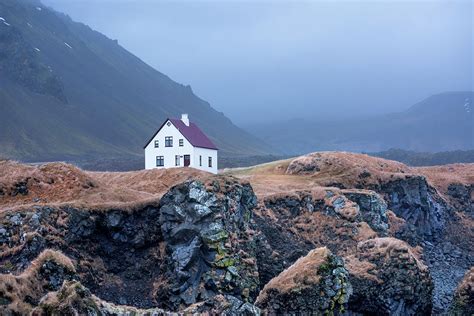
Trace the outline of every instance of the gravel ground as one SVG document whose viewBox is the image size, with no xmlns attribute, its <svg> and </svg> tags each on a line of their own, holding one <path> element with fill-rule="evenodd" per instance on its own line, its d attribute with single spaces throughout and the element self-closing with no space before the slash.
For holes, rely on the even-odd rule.
<svg viewBox="0 0 474 316">
<path fill-rule="evenodd" d="M 473 264 L 473 259 L 463 253 L 460 249 L 448 242 L 441 242 L 434 244 L 425 241 L 424 246 L 424 256 L 425 262 L 428 266 L 435 285 L 433 296 L 433 315 L 444 315 L 450 306 L 452 301 L 454 291 L 463 277 L 465 273 Z"/>
</svg>

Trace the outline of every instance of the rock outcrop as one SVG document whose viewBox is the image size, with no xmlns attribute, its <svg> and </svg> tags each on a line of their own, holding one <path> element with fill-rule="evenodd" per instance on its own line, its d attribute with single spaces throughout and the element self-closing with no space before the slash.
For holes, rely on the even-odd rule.
<svg viewBox="0 0 474 316">
<path fill-rule="evenodd" d="M 75 268 L 71 260 L 59 252 L 50 250 L 45 250 L 35 259 L 34 259 L 29 267 L 19 275 L 5 274 L 0 274 L 0 315 L 27 315 L 39 302 L 48 292 L 58 290 L 62 285 L 64 281 L 72 280 L 76 279 Z"/>
<path fill-rule="evenodd" d="M 449 312 L 450 315 L 454 315 L 458 316 L 465 315 L 474 315 L 474 267 L 472 267 L 465 275 L 455 292 L 453 302 Z"/>
<path fill-rule="evenodd" d="M 403 218 L 408 223 L 404 233 L 399 236 L 416 243 L 423 239 L 431 239 L 439 237 L 450 214 L 450 209 L 435 188 L 428 183 L 425 176 L 413 173 L 411 169 L 400 163 L 359 154 L 347 153 L 324 152 L 310 154 L 293 159 L 289 164 L 286 171 L 287 174 L 311 177 L 321 185 L 337 187 L 341 189 L 352 188 L 372 190 L 382 195 L 391 210 L 399 217 Z M 455 194 L 465 195 L 464 190 L 458 188 Z M 412 236 L 408 233 L 413 230 L 417 236 Z"/>
<path fill-rule="evenodd" d="M 388 233 L 388 227 L 389 229 L 387 210 L 387 204 L 383 198 L 378 194 L 376 192 L 363 190 L 343 190 L 342 193 L 352 201 L 358 204 L 361 221 L 366 221 L 371 228 L 382 236 L 386 236 Z"/>
<path fill-rule="evenodd" d="M 292 265 L 276 277 L 269 281 L 260 293 L 256 301 L 256 305 L 261 308 L 265 314 L 274 315 L 296 314 L 301 315 L 319 315 L 326 314 L 343 313 L 352 291 L 351 285 L 348 281 L 348 272 L 345 267 L 342 259 L 334 255 L 326 248 L 319 248 L 309 252 L 306 256 L 299 259 Z"/>
<path fill-rule="evenodd" d="M 350 298 L 348 309 L 352 312 L 364 314 L 391 315 L 431 315 L 433 284 L 430 277 L 428 269 L 420 260 L 416 251 L 404 242 L 393 238 L 377 238 L 362 242 L 358 245 L 356 253 L 345 258 L 347 268 L 350 275 L 349 280 L 353 287 L 353 294 Z"/>
<path fill-rule="evenodd" d="M 255 244 L 250 224 L 252 216 L 251 209 L 256 206 L 256 198 L 250 186 L 233 183 L 220 184 L 216 181 L 212 184 L 209 192 L 201 182 L 193 181 L 172 188 L 160 201 L 160 223 L 162 232 L 173 268 L 166 276 L 169 287 L 163 286 L 158 289 L 157 295 L 160 300 L 165 299 L 172 304 L 168 308 L 175 310 L 210 298 L 218 294 L 234 295 L 238 300 L 252 302 L 256 296 L 259 288 L 258 272 L 255 260 Z"/>
<path fill-rule="evenodd" d="M 300 191 L 292 193 L 271 195 L 266 197 L 257 209 L 255 219 L 259 232 L 257 241 L 259 250 L 257 254 L 257 262 L 259 266 L 260 283 L 265 284 L 312 249 L 324 246 L 328 247 L 333 253 L 341 255 L 354 249 L 359 241 L 370 238 L 387 236 L 389 232 L 388 213 L 386 204 L 381 196 L 372 191 L 362 190 L 341 190 L 333 188 L 322 188 L 319 190 L 310 192 Z"/>
<path fill-rule="evenodd" d="M 429 186 L 424 176 L 413 176 L 409 175 L 402 179 L 392 180 L 370 188 L 385 195 L 389 208 L 398 216 L 404 219 L 409 227 L 406 229 L 412 229 L 416 231 L 421 238 L 430 240 L 440 236 L 445 225 L 446 220 L 449 215 L 449 209 L 446 204 L 433 187 Z"/>
<path fill-rule="evenodd" d="M 94 210 L 68 206 L 56 207 L 35 207 L 5 212 L 0 219 L 0 269 L 4 272 L 18 272 L 28 267 L 31 261 L 47 248 L 57 249 L 77 260 L 77 280 L 101 299 L 119 305 L 132 305 L 138 308 L 158 307 L 168 311 L 179 311 L 197 303 L 207 301 L 218 295 L 223 295 L 236 306 L 252 303 L 259 291 L 259 280 L 256 262 L 254 234 L 251 223 L 252 209 L 256 204 L 256 198 L 250 186 L 229 178 L 222 178 L 205 184 L 197 181 L 186 182 L 173 188 L 162 198 L 160 203 L 153 202 L 130 209 L 118 209 Z M 61 284 L 58 280 L 50 290 L 58 290 Z"/>
</svg>

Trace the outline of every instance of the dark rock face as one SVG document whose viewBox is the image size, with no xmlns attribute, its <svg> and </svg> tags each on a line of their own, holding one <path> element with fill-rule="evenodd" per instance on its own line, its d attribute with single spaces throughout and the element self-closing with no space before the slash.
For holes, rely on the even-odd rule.
<svg viewBox="0 0 474 316">
<path fill-rule="evenodd" d="M 157 295 L 161 298 L 168 296 L 169 308 L 175 310 L 182 305 L 187 306 L 207 299 L 219 294 L 230 295 L 241 301 L 252 301 L 257 294 L 259 285 L 257 268 L 255 264 L 255 243 L 249 233 L 252 208 L 256 206 L 256 198 L 250 186 L 237 184 L 224 189 L 224 195 L 219 196 L 214 192 L 207 191 L 202 183 L 195 181 L 176 186 L 163 197 L 160 203 L 160 220 L 162 232 L 170 253 L 171 263 L 174 268 L 168 276 L 170 288 L 159 289 Z"/>
<path fill-rule="evenodd" d="M 407 229 L 414 229 L 422 239 L 431 239 L 435 238 L 441 234 L 447 217 L 449 216 L 449 209 L 444 200 L 438 194 L 435 189 L 429 186 L 425 178 L 421 176 L 408 176 L 405 178 L 387 182 L 382 184 L 377 188 L 372 188 L 376 191 L 384 194 L 388 203 L 388 207 L 398 216 L 406 220 L 408 225 Z"/>
<path fill-rule="evenodd" d="M 289 195 L 271 199 L 264 199 L 264 205 L 268 208 L 289 211 L 292 216 L 298 216 L 301 212 L 306 211 L 313 212 L 315 209 L 313 198 L 309 192 L 296 192 L 296 195 Z"/>
<path fill-rule="evenodd" d="M 349 310 L 356 313 L 372 315 L 430 315 L 432 310 L 432 298 L 433 284 L 427 268 L 416 257 L 409 246 L 402 241 L 392 238 L 377 238 L 360 243 L 357 250 L 356 254 L 345 258 L 350 275 L 349 279 L 353 287 L 353 293 L 349 301 Z"/>
<path fill-rule="evenodd" d="M 256 216 L 255 221 L 260 232 L 256 239 L 257 251 L 256 255 L 260 284 L 264 285 L 292 264 L 299 258 L 304 256 L 315 246 L 311 243 L 302 241 L 296 236 L 287 231 L 285 225 L 281 226 L 275 223 L 271 223 L 267 221 L 262 217 Z"/>
<path fill-rule="evenodd" d="M 371 191 L 349 190 L 344 190 L 342 193 L 352 201 L 358 204 L 361 216 L 361 220 L 367 222 L 371 228 L 382 236 L 387 236 L 388 225 L 387 206 L 386 202 L 380 195 L 376 193 Z"/>
<path fill-rule="evenodd" d="M 173 315 L 173 313 L 167 312 L 161 309 L 153 308 L 144 310 L 128 306 L 122 306 L 111 304 L 101 300 L 92 294 L 90 290 L 77 281 L 65 281 L 58 291 L 48 293 L 39 303 L 37 307 L 33 310 L 32 315 L 105 315 L 109 316 L 114 315 Z"/>
<path fill-rule="evenodd" d="M 459 211 L 465 212 L 469 214 L 474 214 L 474 206 L 471 198 L 474 185 L 465 185 L 458 183 L 451 183 L 448 187 L 447 193 L 452 199 L 454 203 L 453 208 Z"/>
<path fill-rule="evenodd" d="M 352 292 L 352 288 L 348 280 L 348 272 L 344 266 L 343 260 L 329 252 L 326 248 L 319 248 L 312 251 L 306 256 L 299 259 L 291 266 L 269 282 L 261 292 L 257 300 L 257 306 L 261 308 L 265 314 L 276 315 L 295 314 L 310 315 L 335 314 L 344 313 L 346 305 Z"/>
<path fill-rule="evenodd" d="M 97 295 L 112 302 L 120 302 L 142 307 L 149 307 L 154 304 L 152 295 L 153 279 L 160 275 L 164 264 L 160 257 L 160 245 L 162 241 L 161 228 L 158 220 L 160 212 L 156 206 L 150 205 L 131 212 L 124 210 L 112 210 L 108 211 L 79 209 L 70 207 L 55 208 L 47 207 L 35 207 L 26 211 L 11 212 L 0 224 L 0 247 L 17 248 L 17 252 L 13 255 L 3 257 L 0 266 L 7 264 L 13 272 L 22 270 L 45 249 L 50 248 L 60 250 L 68 256 L 80 262 L 77 272 L 81 282 Z M 117 286 L 117 279 L 124 287 Z M 101 261 L 97 263 L 98 256 Z"/>
</svg>

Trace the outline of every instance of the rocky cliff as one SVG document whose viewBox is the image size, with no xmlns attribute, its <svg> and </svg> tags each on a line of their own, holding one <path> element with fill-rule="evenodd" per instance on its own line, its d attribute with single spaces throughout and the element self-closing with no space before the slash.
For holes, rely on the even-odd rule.
<svg viewBox="0 0 474 316">
<path fill-rule="evenodd" d="M 473 222 L 466 194 L 453 193 L 451 182 L 466 188 L 472 184 L 474 168 L 465 165 L 455 181 L 433 176 L 431 169 L 417 170 L 394 162 L 346 153 L 321 153 L 215 176 L 191 170 L 157 170 L 122 173 L 102 173 L 86 172 L 65 164 L 30 166 L 0 161 L 0 209 L 0 314 L 90 314 L 94 315 L 196 313 L 237 315 L 282 314 L 286 313 L 415 315 L 464 310 L 470 294 L 469 281 L 463 281 L 455 295 L 455 290 L 465 273 L 473 264 L 471 227 Z"/>
</svg>

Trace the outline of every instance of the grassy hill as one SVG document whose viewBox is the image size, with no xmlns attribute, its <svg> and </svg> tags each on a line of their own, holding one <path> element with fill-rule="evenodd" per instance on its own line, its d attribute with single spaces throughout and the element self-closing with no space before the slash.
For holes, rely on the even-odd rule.
<svg viewBox="0 0 474 316">
<path fill-rule="evenodd" d="M 128 156 L 142 155 L 142 147 L 149 137 L 167 117 L 178 117 L 182 113 L 189 113 L 191 119 L 199 125 L 219 147 L 223 155 L 259 155 L 274 152 L 269 146 L 237 127 L 221 113 L 213 109 L 210 104 L 196 96 L 190 87 L 175 82 L 165 75 L 152 68 L 120 46 L 117 42 L 95 31 L 83 24 L 74 22 L 67 16 L 49 9 L 36 0 L 0 0 L 0 130 L 0 155 L 11 158 L 34 161 L 38 160 Z"/>
</svg>

